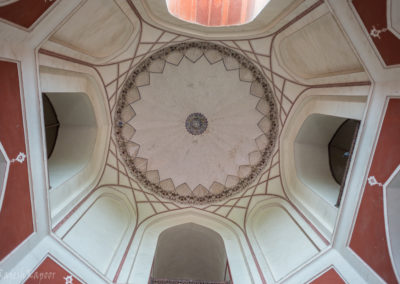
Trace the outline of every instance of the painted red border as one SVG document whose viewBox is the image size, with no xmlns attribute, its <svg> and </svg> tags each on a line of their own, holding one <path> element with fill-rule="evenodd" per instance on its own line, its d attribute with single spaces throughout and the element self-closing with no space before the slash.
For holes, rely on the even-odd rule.
<svg viewBox="0 0 400 284">
<path fill-rule="evenodd" d="M 63 284 L 67 283 L 66 278 L 73 281 L 69 283 L 79 284 L 83 284 L 77 278 L 51 258 L 48 255 L 40 264 L 31 274 L 28 278 L 24 283 L 31 284 L 47 284 L 45 283 L 52 284 Z"/>
<path fill-rule="evenodd" d="M 312 284 L 346 284 L 346 283 L 343 279 L 336 271 L 332 266 L 331 268 L 324 272 L 315 279 L 312 281 L 308 283 Z"/>
<path fill-rule="evenodd" d="M 0 260 L 5 257 L 34 232 L 33 216 L 31 202 L 28 167 L 26 157 L 22 162 L 12 161 L 21 153 L 26 156 L 26 150 L 23 117 L 21 99 L 18 64 L 13 62 L 4 61 L 0 61 L 0 92 L 1 96 L 0 113 L 0 140 L 11 162 L 9 172 L 3 203 L 0 214 Z"/>
<path fill-rule="evenodd" d="M 395 36 L 387 27 L 387 0 L 352 0 L 352 3 L 368 33 L 370 38 L 376 47 L 384 62 L 388 66 L 400 64 L 400 39 Z M 375 37 L 371 36 L 371 32 L 374 28 L 378 30 L 384 30 L 379 35 L 379 37 Z"/>
<path fill-rule="evenodd" d="M 391 261 L 386 237 L 384 211 L 383 192 L 382 184 L 389 178 L 392 173 L 400 163 L 400 153 L 399 149 L 400 141 L 400 99 L 390 99 L 387 108 L 369 173 L 367 177 L 374 177 L 378 183 L 374 184 L 366 183 L 364 191 L 350 243 L 350 248 L 360 257 L 379 275 L 388 283 L 398 283 L 393 268 Z"/>
<path fill-rule="evenodd" d="M 309 283 L 312 284 L 344 284 L 346 283 L 342 278 L 336 271 L 334 268 L 330 268 L 329 270 L 325 272 L 316 279 Z"/>
<path fill-rule="evenodd" d="M 17 25 L 23 27 L 27 29 L 31 28 L 34 23 L 57 1 L 54 0 L 21 0 L 2 7 L 0 7 L 0 18 L 1 18 Z"/>
<path fill-rule="evenodd" d="M 297 100 L 308 90 L 315 88 L 326 88 L 360 86 L 371 86 L 371 81 L 364 81 L 341 83 L 334 83 L 315 85 L 303 84 L 293 79 L 285 77 L 275 72 L 272 67 L 272 57 L 274 41 L 277 35 L 294 23 L 307 15 L 315 9 L 324 4 L 324 0 L 316 0 L 314 4 L 308 7 L 289 22 L 271 34 L 242 40 L 216 40 L 220 44 L 239 51 L 256 63 L 274 88 L 275 97 L 279 106 L 280 119 L 282 125 L 286 123 L 289 114 Z M 134 1 L 126 0 L 139 20 L 139 42 L 132 56 L 118 61 L 100 64 L 95 64 L 49 50 L 39 49 L 40 54 L 79 64 L 91 68 L 98 74 L 107 96 L 110 113 L 114 111 L 116 98 L 121 86 L 133 68 L 151 53 L 171 44 L 196 39 L 202 39 L 165 30 L 148 22 L 142 18 L 135 6 Z M 227 205 L 230 199 L 223 204 L 217 206 L 218 208 L 212 211 L 207 210 L 209 206 L 199 209 L 222 217 L 230 221 L 240 229 L 245 237 L 262 282 L 267 283 L 247 236 L 247 232 L 239 224 L 228 217 L 233 208 L 240 208 L 247 211 L 253 197 L 258 196 L 268 196 L 280 198 L 288 202 L 296 211 L 304 219 L 327 246 L 331 244 L 323 235 L 290 200 L 282 183 L 281 173 L 275 176 L 268 176 L 268 180 L 258 182 L 256 186 L 250 188 L 237 197 L 234 205 Z M 128 169 L 120 160 L 115 142 L 111 138 L 107 155 L 107 161 L 111 156 L 119 161 L 115 166 L 107 162 L 103 170 L 102 176 L 108 167 L 118 172 L 116 183 L 104 184 L 100 180 L 94 188 L 65 216 L 58 223 L 53 225 L 52 232 L 55 233 L 80 207 L 98 189 L 104 186 L 117 186 L 132 190 L 134 181 L 130 178 Z M 153 216 L 167 212 L 182 210 L 188 207 L 175 204 L 176 209 L 170 209 L 167 205 L 172 204 L 172 202 L 162 200 L 154 194 L 145 191 L 139 186 L 133 190 L 143 192 L 147 200 L 137 201 L 134 193 L 133 197 L 136 203 L 148 203 L 155 212 L 139 222 L 137 216 L 137 223 L 113 280 L 117 282 L 137 231 L 141 224 Z M 284 196 L 278 196 L 268 192 L 268 181 L 277 178 L 282 184 Z M 104 81 L 101 67 L 115 66 L 117 71 L 116 78 L 109 82 Z M 291 83 L 303 88 L 295 98 L 290 98 L 285 95 L 285 85 Z M 256 52 L 253 45 L 256 40 L 263 40 L 270 41 L 269 50 L 265 53 Z M 145 26 L 159 31 L 159 36 L 151 40 L 143 40 L 143 30 Z M 247 196 L 251 198 L 245 207 L 238 206 L 239 199 Z M 254 193 L 255 187 L 265 182 L 265 193 Z M 281 163 L 279 159 L 273 164 L 274 158 L 280 151 L 278 146 L 277 152 L 273 155 L 269 169 Z M 224 215 L 218 213 L 218 209 L 226 206 L 231 207 L 228 213 Z M 128 179 L 130 186 L 120 184 L 120 175 Z M 154 206 L 155 202 L 165 207 L 165 211 L 158 212 Z M 283 86 L 276 86 L 276 76 L 283 80 Z M 128 70 L 120 72 L 122 64 L 129 64 Z M 282 106 L 285 99 L 291 107 L 287 110 Z M 260 59 L 270 58 L 269 65 Z M 141 53 L 139 47 L 146 47 L 146 51 Z"/>
</svg>

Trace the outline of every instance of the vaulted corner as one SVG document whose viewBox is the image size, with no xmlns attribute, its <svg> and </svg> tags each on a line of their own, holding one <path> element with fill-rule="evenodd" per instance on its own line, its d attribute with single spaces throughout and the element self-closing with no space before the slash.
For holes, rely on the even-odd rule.
<svg viewBox="0 0 400 284">
<path fill-rule="evenodd" d="M 346 91 L 344 88 L 340 96 L 322 95 L 330 90 L 317 90 L 300 103 L 297 109 L 296 119 L 291 121 L 283 131 L 284 138 L 282 142 L 283 174 L 284 181 L 287 185 L 289 194 L 295 202 L 301 203 L 305 213 L 310 214 L 328 238 L 332 233 L 337 215 L 343 189 L 345 185 L 345 176 L 339 184 L 335 179 L 333 170 L 334 164 L 333 147 L 334 138 L 340 127 L 347 120 L 361 120 L 363 115 L 366 101 L 365 92 L 368 92 L 365 86 Z M 354 128 L 345 139 L 352 141 L 341 146 L 340 149 L 349 150 L 342 153 L 350 156 L 351 151 L 355 144 L 356 135 Z M 344 170 L 348 172 L 349 163 L 347 158 Z"/>
<path fill-rule="evenodd" d="M 400 268 L 398 208 L 399 170 L 399 110 L 400 70 L 396 53 L 398 17 L 397 0 L 94 0 L 70 0 L 0 1 L 0 171 L 0 283 L 111 283 L 158 284 L 197 283 L 201 284 L 330 283 L 397 283 Z"/>
<path fill-rule="evenodd" d="M 97 127 L 92 105 L 87 95 L 83 93 L 69 93 L 53 92 L 43 94 L 43 99 L 47 98 L 50 107 L 54 110 L 53 116 L 54 121 L 47 121 L 49 114 L 45 112 L 46 140 L 48 144 L 55 144 L 52 148 L 48 145 L 47 152 L 50 189 L 56 188 L 81 171 L 86 165 L 92 154 L 92 150 L 95 145 L 97 133 Z M 56 129 L 50 128 L 52 126 L 59 127 Z"/>
<path fill-rule="evenodd" d="M 339 206 L 341 199 L 343 188 L 349 162 L 357 135 L 359 121 L 351 120 L 346 118 L 319 114 L 312 114 L 305 119 L 296 137 L 294 148 L 296 171 L 301 181 L 332 205 Z"/>
<path fill-rule="evenodd" d="M 40 69 L 40 74 L 42 93 L 42 100 L 44 104 L 43 120 L 47 144 L 46 155 L 47 159 L 48 181 L 51 210 L 54 224 L 67 211 L 70 205 L 85 196 L 90 189 L 90 185 L 97 181 L 105 160 L 104 147 L 108 144 L 108 134 L 110 130 L 110 124 L 106 106 L 96 80 L 90 75 L 48 67 L 44 61 Z"/>
<path fill-rule="evenodd" d="M 128 42 L 135 33 L 135 26 L 117 2 L 105 0 L 91 0 L 85 2 L 77 12 L 69 18 L 67 22 L 51 36 L 49 43 L 59 48 L 63 47 L 75 53 L 80 53 L 98 60 L 103 58 L 103 60 L 115 55 L 119 51 L 126 46 Z M 86 16 L 92 13 L 96 11 L 91 18 Z"/>
</svg>

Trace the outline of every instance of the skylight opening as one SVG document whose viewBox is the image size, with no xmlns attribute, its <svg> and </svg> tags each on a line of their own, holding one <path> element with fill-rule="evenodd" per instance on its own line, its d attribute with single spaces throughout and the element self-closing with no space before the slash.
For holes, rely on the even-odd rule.
<svg viewBox="0 0 400 284">
<path fill-rule="evenodd" d="M 250 22 L 254 20 L 256 16 L 260 13 L 270 0 L 166 0 L 169 13 L 175 17 L 184 21 L 200 25 L 212 27 L 242 25 Z"/>
</svg>

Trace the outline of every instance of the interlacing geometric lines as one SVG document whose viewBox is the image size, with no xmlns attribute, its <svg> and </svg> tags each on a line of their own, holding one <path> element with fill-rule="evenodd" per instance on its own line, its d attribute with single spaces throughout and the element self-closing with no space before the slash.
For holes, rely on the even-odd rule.
<svg viewBox="0 0 400 284">
<path fill-rule="evenodd" d="M 124 188 L 131 190 L 135 203 L 137 219 L 136 228 L 148 219 L 158 214 L 170 211 L 175 211 L 190 207 L 209 212 L 227 219 L 240 228 L 246 235 L 246 219 L 250 208 L 259 201 L 271 198 L 280 198 L 289 202 L 302 215 L 300 211 L 290 201 L 282 184 L 280 164 L 280 151 L 278 142 L 267 166 L 249 188 L 226 200 L 209 205 L 186 205 L 172 202 L 161 198 L 145 189 L 132 177 L 118 152 L 118 147 L 113 134 L 110 141 L 106 164 L 101 179 L 91 193 L 72 210 L 74 211 L 97 189 L 110 186 Z M 212 42 L 228 47 L 245 56 L 260 69 L 272 88 L 278 111 L 279 125 L 278 139 L 287 120 L 288 116 L 299 97 L 306 91 L 313 88 L 318 88 L 363 85 L 369 85 L 371 82 L 361 82 L 318 85 L 308 85 L 300 83 L 290 78 L 283 72 L 274 70 L 273 63 L 276 59 L 273 49 L 275 39 L 278 34 L 297 21 L 324 3 L 324 0 L 319 0 L 272 34 L 261 37 L 242 40 L 212 40 Z M 108 100 L 108 106 L 113 120 L 117 97 L 125 81 L 132 70 L 144 59 L 151 54 L 170 45 L 190 41 L 205 40 L 180 34 L 161 29 L 145 21 L 138 12 L 131 0 L 127 1 L 140 21 L 139 35 L 132 46 L 132 56 L 118 61 L 97 65 L 45 50 L 41 49 L 40 53 L 88 66 L 94 69 L 101 78 Z M 57 230 L 62 221 L 53 228 Z"/>
<path fill-rule="evenodd" d="M 253 184 L 246 190 L 229 199 L 206 206 L 184 205 L 164 200 L 142 187 L 132 176 L 124 163 L 119 156 L 116 141 L 112 135 L 110 142 L 106 165 L 100 180 L 92 192 L 101 187 L 108 186 L 118 186 L 132 189 L 134 199 L 136 203 L 137 226 L 154 215 L 173 210 L 178 210 L 190 207 L 195 207 L 223 217 L 228 219 L 238 226 L 241 230 L 245 231 L 246 217 L 250 207 L 261 199 L 272 198 L 282 198 L 291 203 L 283 187 L 280 172 L 279 145 L 276 146 L 268 165 Z M 274 33 L 261 37 L 243 40 L 212 40 L 212 42 L 228 47 L 245 56 L 260 69 L 272 88 L 278 111 L 280 133 L 285 124 L 288 116 L 298 98 L 306 91 L 313 88 L 321 88 L 333 86 L 349 86 L 349 83 L 340 84 L 312 85 L 303 84 L 291 79 L 285 73 L 273 71 L 273 61 L 277 59 L 273 54 L 273 46 L 275 38 L 278 34 L 313 10 L 322 5 L 323 1 L 319 0 Z M 40 53 L 88 66 L 94 69 L 100 77 L 107 96 L 111 119 L 116 106 L 117 97 L 125 81 L 132 70 L 144 59 L 151 54 L 170 45 L 189 41 L 204 40 L 199 38 L 173 33 L 154 26 L 143 19 L 132 2 L 128 1 L 139 20 L 139 34 L 132 47 L 132 56 L 118 61 L 97 65 L 42 49 Z M 356 82 L 351 85 L 366 85 L 370 82 Z"/>
<path fill-rule="evenodd" d="M 128 75 L 140 62 L 151 54 L 170 45 L 190 41 L 195 41 L 199 39 L 168 32 L 155 27 L 143 21 L 137 12 L 140 22 L 139 39 L 132 57 L 100 66 L 93 66 L 101 77 L 108 97 L 108 101 L 111 115 L 114 112 L 118 95 Z M 221 202 L 206 206 L 195 206 L 195 207 L 229 219 L 244 230 L 245 226 L 245 218 L 251 203 L 257 201 L 261 198 L 272 197 L 287 198 L 283 190 L 280 179 L 279 158 L 279 151 L 275 150 L 268 165 L 253 185 L 238 195 Z M 149 218 L 160 213 L 194 206 L 179 204 L 164 200 L 143 187 L 130 175 L 129 170 L 119 156 L 116 140 L 112 137 L 106 165 L 102 178 L 96 188 L 104 186 L 116 186 L 132 188 L 137 210 L 137 220 L 138 226 Z M 270 56 L 274 35 L 253 40 L 212 41 L 230 48 L 244 55 L 256 65 L 274 88 L 276 102 L 278 106 L 278 113 L 280 120 L 280 128 L 282 128 L 295 99 L 286 96 L 284 91 L 286 82 L 285 78 L 272 72 Z M 109 77 L 111 73 L 115 74 L 113 78 Z M 141 39 L 145 33 L 145 40 Z M 307 88 L 303 86 L 300 90 Z"/>
</svg>

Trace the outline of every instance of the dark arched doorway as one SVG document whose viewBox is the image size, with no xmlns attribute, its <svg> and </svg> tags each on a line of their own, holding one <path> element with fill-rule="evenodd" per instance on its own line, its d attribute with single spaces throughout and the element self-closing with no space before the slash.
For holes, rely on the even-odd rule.
<svg viewBox="0 0 400 284">
<path fill-rule="evenodd" d="M 232 283 L 231 280 L 227 258 L 224 243 L 220 235 L 214 231 L 205 227 L 192 223 L 188 223 L 172 227 L 160 234 L 154 259 L 151 275 L 150 283 L 158 284 L 187 283 L 203 284 L 220 283 Z"/>
</svg>

